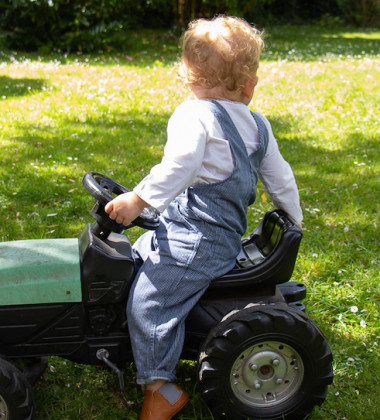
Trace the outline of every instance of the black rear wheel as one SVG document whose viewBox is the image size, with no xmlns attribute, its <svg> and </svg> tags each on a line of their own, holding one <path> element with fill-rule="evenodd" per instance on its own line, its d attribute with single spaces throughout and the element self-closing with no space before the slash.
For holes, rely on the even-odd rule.
<svg viewBox="0 0 380 420">
<path fill-rule="evenodd" d="M 21 371 L 15 366 L 4 359 L 0 359 L 0 420 L 31 420 L 33 413 L 33 398 L 31 386 Z"/>
<path fill-rule="evenodd" d="M 303 419 L 309 416 L 314 406 L 322 404 L 326 397 L 327 387 L 332 381 L 333 376 L 331 352 L 326 339 L 316 325 L 303 313 L 285 306 L 257 305 L 237 312 L 226 318 L 211 332 L 202 349 L 199 364 L 199 380 L 202 393 L 215 418 L 226 418 L 234 420 L 253 419 L 269 420 L 282 419 Z"/>
</svg>

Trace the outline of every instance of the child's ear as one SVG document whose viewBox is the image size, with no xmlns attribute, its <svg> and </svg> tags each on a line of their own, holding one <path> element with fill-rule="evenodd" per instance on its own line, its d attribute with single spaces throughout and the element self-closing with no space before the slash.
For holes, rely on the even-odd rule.
<svg viewBox="0 0 380 420">
<path fill-rule="evenodd" d="M 255 88 L 258 82 L 258 78 L 256 75 L 254 78 L 250 79 L 248 79 L 245 83 L 243 91 L 243 95 L 247 98 L 251 98 L 253 94 Z"/>
</svg>

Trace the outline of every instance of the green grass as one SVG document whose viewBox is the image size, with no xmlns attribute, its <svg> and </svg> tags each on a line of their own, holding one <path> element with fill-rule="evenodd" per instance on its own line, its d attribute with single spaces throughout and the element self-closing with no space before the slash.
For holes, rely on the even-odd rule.
<svg viewBox="0 0 380 420">
<path fill-rule="evenodd" d="M 372 30 L 329 30 L 309 26 L 270 28 L 266 29 L 268 48 L 263 57 L 259 72 L 259 82 L 251 108 L 265 113 L 271 121 L 283 155 L 293 166 L 299 187 L 305 219 L 305 233 L 293 279 L 307 284 L 309 294 L 305 300 L 308 315 L 317 322 L 329 340 L 334 356 L 335 377 L 323 407 L 314 409 L 312 419 L 373 420 L 380 409 L 378 387 L 380 380 L 379 348 L 380 338 L 378 265 L 379 211 L 379 87 L 380 73 L 379 44 L 380 32 Z M 172 111 L 189 94 L 176 80 L 174 64 L 179 53 L 177 36 L 156 32 L 130 33 L 128 53 L 115 54 L 38 56 L 3 50 L 0 55 L 0 240 L 7 240 L 78 236 L 84 225 L 92 220 L 89 213 L 93 200 L 83 189 L 81 179 L 86 171 L 100 171 L 132 188 L 161 157 L 165 140 L 166 123 Z M 46 377 L 35 386 L 36 419 L 137 419 L 142 399 L 140 390 L 134 383 L 134 366 L 127 366 L 124 371 L 127 389 L 126 398 L 119 397 L 116 376 L 108 370 L 79 365 L 57 358 L 50 358 Z M 196 369 L 193 362 L 182 361 L 179 367 L 180 383 L 191 393 L 192 399 L 178 419 L 212 419 L 196 388 Z M 260 184 L 257 203 L 249 210 L 249 229 L 253 228 L 270 205 Z M 132 241 L 142 232 L 139 228 L 128 232 Z"/>
</svg>

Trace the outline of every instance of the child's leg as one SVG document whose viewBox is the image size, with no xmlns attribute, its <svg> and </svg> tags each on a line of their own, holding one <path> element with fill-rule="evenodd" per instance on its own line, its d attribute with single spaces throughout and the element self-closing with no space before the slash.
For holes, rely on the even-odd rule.
<svg viewBox="0 0 380 420">
<path fill-rule="evenodd" d="M 148 384 L 158 379 L 164 379 L 168 381 L 175 381 L 175 369 L 181 353 L 184 339 L 185 321 L 188 314 L 208 286 L 209 280 L 204 277 L 197 280 L 189 279 L 184 268 L 176 266 L 175 263 L 164 263 L 162 255 L 155 253 L 148 258 L 141 269 L 131 290 L 127 308 L 128 323 L 138 376 L 136 381 L 140 384 Z"/>
<path fill-rule="evenodd" d="M 207 241 L 203 240 L 200 232 L 182 223 L 163 220 L 156 232 L 154 243 L 155 248 L 152 252 L 151 243 L 145 244 L 149 249 L 148 253 L 140 249 L 140 242 L 138 253 L 148 255 L 142 267 L 138 273 L 130 292 L 127 308 L 127 316 L 133 352 L 137 370 L 137 383 L 142 384 L 149 384 L 160 378 L 172 382 L 175 378 L 175 368 L 182 351 L 185 329 L 184 322 L 188 314 L 208 286 L 212 277 L 203 271 L 209 257 Z"/>
</svg>

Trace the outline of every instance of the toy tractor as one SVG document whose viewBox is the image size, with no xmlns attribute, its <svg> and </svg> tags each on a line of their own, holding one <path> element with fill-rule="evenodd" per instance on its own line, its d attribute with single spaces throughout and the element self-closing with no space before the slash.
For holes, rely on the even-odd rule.
<svg viewBox="0 0 380 420">
<path fill-rule="evenodd" d="M 310 414 L 314 406 L 322 403 L 333 377 L 331 352 L 327 340 L 313 321 L 304 314 L 304 306 L 300 301 L 307 295 L 304 284 L 290 281 L 303 232 L 281 210 L 267 212 L 258 229 L 242 240 L 242 250 L 232 271 L 214 281 L 188 316 L 182 358 L 198 361 L 198 379 L 200 391 L 215 418 L 238 419 L 304 419 Z M 95 222 L 86 226 L 78 239 L 49 239 L 6 242 L 0 244 L 0 420 L 24 420 L 32 418 L 34 410 L 32 386 L 46 368 L 48 356 L 55 355 L 75 362 L 98 365 L 104 363 L 117 373 L 121 391 L 124 387 L 120 364 L 133 361 L 125 309 L 128 293 L 135 276 L 135 265 L 130 241 L 123 233 L 126 227 L 110 220 L 103 208 L 113 197 L 129 190 L 116 182 L 98 173 L 87 173 L 83 179 L 84 187 L 97 199 L 92 212 Z M 159 225 L 159 215 L 149 207 L 131 224 L 152 230 Z"/>
</svg>

